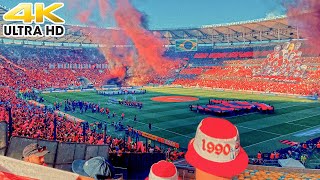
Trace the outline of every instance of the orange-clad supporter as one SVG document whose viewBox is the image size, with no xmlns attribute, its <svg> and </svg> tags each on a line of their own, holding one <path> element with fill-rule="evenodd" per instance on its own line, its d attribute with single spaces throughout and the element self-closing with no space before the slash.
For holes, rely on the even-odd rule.
<svg viewBox="0 0 320 180">
<path fill-rule="evenodd" d="M 239 133 L 236 127 L 231 123 L 225 119 L 208 117 L 202 120 L 199 125 L 197 129 L 195 138 L 191 140 L 188 146 L 188 150 L 185 156 L 186 160 L 193 166 L 196 168 L 196 179 L 202 180 L 203 179 L 230 179 L 235 176 L 243 172 L 246 168 L 248 164 L 249 160 L 247 155 L 243 148 L 240 146 L 240 142 Z"/>
<path fill-rule="evenodd" d="M 151 166 L 149 174 L 147 178 L 144 179 L 146 180 L 183 180 L 179 176 L 177 169 L 173 163 L 162 160 L 156 163 L 155 163 Z"/>
<path fill-rule="evenodd" d="M 23 159 L 24 161 L 36 164 L 47 166 L 44 161 L 44 156 L 49 152 L 46 148 L 46 146 L 40 146 L 36 143 L 32 143 L 25 147 L 22 154 L 23 154 Z"/>
<path fill-rule="evenodd" d="M 270 154 L 270 159 L 273 160 L 275 159 L 275 153 L 274 152 Z"/>
<path fill-rule="evenodd" d="M 104 139 L 102 138 L 96 143 L 99 145 L 103 145 L 104 143 Z"/>
<path fill-rule="evenodd" d="M 94 140 L 94 138 L 95 137 L 91 136 L 89 138 L 89 144 L 93 144 Z"/>
<path fill-rule="evenodd" d="M 262 154 L 260 150 L 257 155 L 257 159 L 260 160 L 262 159 Z"/>
<path fill-rule="evenodd" d="M 279 152 L 275 152 L 275 158 L 276 160 L 280 158 L 280 153 Z"/>
<path fill-rule="evenodd" d="M 308 148 L 306 143 L 303 143 L 302 147 L 303 149 L 307 149 Z"/>
<path fill-rule="evenodd" d="M 320 152 L 320 142 L 319 140 L 316 146 L 318 152 Z"/>
</svg>

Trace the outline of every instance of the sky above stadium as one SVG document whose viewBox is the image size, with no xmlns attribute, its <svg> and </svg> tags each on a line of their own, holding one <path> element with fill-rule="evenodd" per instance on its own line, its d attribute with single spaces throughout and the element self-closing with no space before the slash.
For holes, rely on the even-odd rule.
<svg viewBox="0 0 320 180">
<path fill-rule="evenodd" d="M 134 6 L 146 16 L 146 20 L 149 29 L 175 28 L 188 27 L 198 27 L 203 25 L 207 25 L 233 22 L 251 20 L 274 16 L 283 15 L 286 13 L 284 8 L 279 0 L 196 0 L 132 0 Z M 87 9 L 89 5 L 87 0 L 63 0 L 59 1 L 55 0 L 36 0 L 16 1 L 0 0 L 0 4 L 9 8 L 11 8 L 21 2 L 42 2 L 48 5 L 54 2 L 65 2 L 66 6 L 55 13 L 66 20 L 66 24 L 79 25 L 88 25 L 93 24 L 99 27 L 115 27 L 116 25 L 112 17 L 102 20 L 97 13 L 91 21 L 93 23 L 87 24 L 82 23 L 76 15 Z M 73 8 L 76 7 L 72 4 L 77 3 L 77 8 L 79 8 L 80 3 L 80 9 Z M 111 5 L 115 5 L 114 0 L 111 0 Z"/>
</svg>

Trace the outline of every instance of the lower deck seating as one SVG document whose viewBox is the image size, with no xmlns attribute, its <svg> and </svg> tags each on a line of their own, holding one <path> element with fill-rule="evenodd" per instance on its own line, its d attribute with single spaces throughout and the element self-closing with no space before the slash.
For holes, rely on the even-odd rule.
<svg viewBox="0 0 320 180">
<path fill-rule="evenodd" d="M 312 58 L 308 57 L 307 58 L 303 58 L 293 61 L 286 60 L 286 61 L 279 59 L 262 59 L 242 60 L 226 61 L 224 66 L 214 66 L 208 69 L 204 69 L 202 74 L 199 75 L 195 78 L 184 78 L 184 76 L 179 75 L 176 80 L 172 83 L 173 85 L 192 86 L 196 86 L 237 90 L 242 90 L 257 91 L 307 95 L 311 95 L 320 94 L 319 88 L 320 78 L 320 57 L 316 57 Z"/>
</svg>

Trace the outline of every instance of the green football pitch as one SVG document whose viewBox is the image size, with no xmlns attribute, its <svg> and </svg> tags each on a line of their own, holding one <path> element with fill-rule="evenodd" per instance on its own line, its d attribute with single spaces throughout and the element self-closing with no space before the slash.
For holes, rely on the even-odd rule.
<svg viewBox="0 0 320 180">
<path fill-rule="evenodd" d="M 198 125 L 201 120 L 209 115 L 191 112 L 188 107 L 189 104 L 206 104 L 210 98 L 229 99 L 250 100 L 272 104 L 275 108 L 275 114 L 264 114 L 256 113 L 233 117 L 225 118 L 237 126 L 240 136 L 241 145 L 246 151 L 250 157 L 255 156 L 258 151 L 269 152 L 282 148 L 288 147 L 288 145 L 282 144 L 278 140 L 288 140 L 297 142 L 301 142 L 320 136 L 320 110 L 319 101 L 314 101 L 303 99 L 289 97 L 266 95 L 245 93 L 241 92 L 225 92 L 199 89 L 169 88 L 165 88 L 146 88 L 148 93 L 141 95 L 134 95 L 136 100 L 143 103 L 143 109 L 132 108 L 115 104 L 108 103 L 109 96 L 105 96 L 99 95 L 94 92 L 75 92 L 42 94 L 46 101 L 45 104 L 53 104 L 53 102 L 61 102 L 67 99 L 88 101 L 100 104 L 100 106 L 109 108 L 111 112 L 116 112 L 118 117 L 108 120 L 105 114 L 91 113 L 91 111 L 80 115 L 78 108 L 75 113 L 67 112 L 70 114 L 89 122 L 100 121 L 111 123 L 113 121 L 118 121 L 120 115 L 123 111 L 125 114 L 124 124 L 132 126 L 135 128 L 179 143 L 182 148 L 186 148 L 190 139 L 194 137 Z M 199 98 L 199 101 L 173 103 L 152 101 L 151 98 L 158 96 L 169 96 L 174 95 L 191 96 Z M 114 136 L 119 136 L 119 132 L 112 131 L 109 127 L 107 132 Z M 152 123 L 152 131 L 149 132 L 148 123 Z M 134 115 L 137 115 L 138 122 L 133 121 Z M 113 96 L 113 97 L 119 99 L 125 95 Z"/>
</svg>

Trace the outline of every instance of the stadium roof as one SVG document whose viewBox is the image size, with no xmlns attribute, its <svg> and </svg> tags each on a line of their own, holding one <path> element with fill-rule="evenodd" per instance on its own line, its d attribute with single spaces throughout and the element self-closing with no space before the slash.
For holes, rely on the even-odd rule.
<svg viewBox="0 0 320 180">
<path fill-rule="evenodd" d="M 271 19 L 262 19 L 258 20 L 216 25 L 209 25 L 196 28 L 167 29 L 157 30 L 164 37 L 170 40 L 171 44 L 175 44 L 173 41 L 176 39 L 186 39 L 184 38 L 198 39 L 199 44 L 225 43 L 251 42 L 258 41 L 273 41 L 291 39 L 300 39 L 298 29 L 289 25 L 288 20 L 286 16 L 282 16 Z"/>
<path fill-rule="evenodd" d="M 299 32 L 297 28 L 289 25 L 288 20 L 285 16 L 282 16 L 271 19 L 264 19 L 249 21 L 215 25 L 209 25 L 196 28 L 161 29 L 151 31 L 159 35 L 170 42 L 170 45 L 174 45 L 176 39 L 198 39 L 198 44 L 207 44 L 226 43 L 230 44 L 247 42 L 274 41 L 296 39 L 300 39 Z M 90 33 L 90 29 L 95 29 L 97 28 L 65 25 L 66 33 L 64 37 L 60 38 L 36 37 L 38 38 L 11 38 L 9 39 L 21 40 L 36 41 L 58 43 L 72 43 L 93 44 L 87 34 Z M 6 39 L 5 38 L 2 33 L 2 28 L 3 24 L 9 24 L 3 20 L 3 15 L 7 12 L 6 7 L 0 6 L 0 32 L 1 30 L 0 38 Z M 113 28 L 111 29 L 102 29 L 101 38 L 105 38 L 110 31 L 122 31 L 119 29 Z"/>
</svg>

